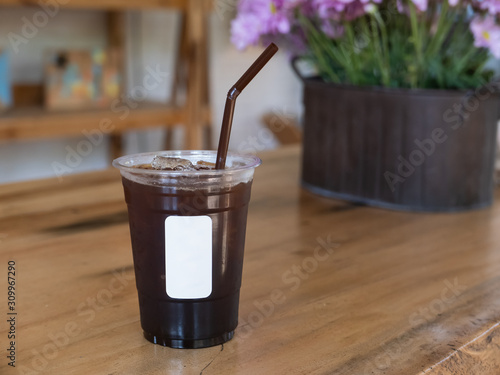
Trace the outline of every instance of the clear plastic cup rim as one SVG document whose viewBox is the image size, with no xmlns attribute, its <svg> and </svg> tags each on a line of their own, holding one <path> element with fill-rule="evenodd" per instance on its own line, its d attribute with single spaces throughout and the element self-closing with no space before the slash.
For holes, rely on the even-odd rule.
<svg viewBox="0 0 500 375">
<path fill-rule="evenodd" d="M 149 152 L 126 155 L 113 160 L 112 165 L 116 168 L 123 172 L 128 172 L 137 175 L 143 174 L 146 175 L 168 176 L 209 175 L 217 175 L 240 172 L 258 167 L 262 163 L 261 159 L 256 156 L 248 154 L 241 154 L 228 152 L 226 162 L 226 169 L 222 170 L 181 170 L 179 171 L 165 170 L 144 169 L 133 167 L 137 165 L 150 163 L 155 156 L 163 156 L 202 160 L 215 163 L 217 152 L 210 150 L 172 150 L 168 151 Z M 232 165 L 227 165 L 231 160 L 240 162 L 242 164 Z"/>
</svg>

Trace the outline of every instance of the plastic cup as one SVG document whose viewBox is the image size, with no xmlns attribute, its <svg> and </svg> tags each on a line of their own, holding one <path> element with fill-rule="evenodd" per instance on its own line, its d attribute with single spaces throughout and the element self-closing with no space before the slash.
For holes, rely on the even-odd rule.
<svg viewBox="0 0 500 375">
<path fill-rule="evenodd" d="M 190 160 L 194 164 L 200 160 L 215 163 L 216 151 L 165 151 L 156 153 L 146 153 L 124 156 L 113 161 L 113 165 L 120 170 L 128 209 L 136 282 L 139 299 L 141 323 L 145 338 L 154 343 L 175 348 L 201 348 L 221 344 L 231 339 L 238 322 L 239 293 L 241 284 L 247 214 L 254 171 L 261 161 L 258 157 L 248 155 L 228 154 L 225 170 L 171 171 L 140 169 L 133 166 L 150 163 L 155 155 L 178 157 Z"/>
</svg>

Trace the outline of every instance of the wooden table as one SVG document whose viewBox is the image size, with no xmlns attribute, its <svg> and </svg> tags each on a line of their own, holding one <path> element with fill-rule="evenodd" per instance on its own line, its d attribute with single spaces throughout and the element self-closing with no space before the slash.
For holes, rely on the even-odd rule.
<svg viewBox="0 0 500 375">
<path fill-rule="evenodd" d="M 142 337 L 134 278 L 126 210 L 118 171 L 104 171 L 67 177 L 61 182 L 56 179 L 0 186 L 0 273 L 1 277 L 0 374 L 7 374 L 272 374 L 500 374 L 500 206 L 498 202 L 490 209 L 458 214 L 420 214 L 389 211 L 320 198 L 299 189 L 299 148 L 286 148 L 261 155 L 264 163 L 256 173 L 248 222 L 246 250 L 240 308 L 240 323 L 233 340 L 221 346 L 196 350 L 169 349 L 149 343 Z M 15 328 L 16 370 L 8 366 L 7 287 L 8 260 L 15 261 L 16 324 Z"/>
</svg>

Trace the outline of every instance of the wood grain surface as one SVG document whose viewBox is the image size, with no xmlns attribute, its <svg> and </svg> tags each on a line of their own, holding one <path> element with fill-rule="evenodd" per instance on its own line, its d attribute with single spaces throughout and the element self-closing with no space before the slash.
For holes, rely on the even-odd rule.
<svg viewBox="0 0 500 375">
<path fill-rule="evenodd" d="M 233 340 L 216 347 L 194 350 L 169 349 L 149 343 L 142 336 L 135 285 L 126 209 L 118 171 L 110 170 L 46 180 L 0 186 L 0 349 L 0 374 L 205 374 L 388 374 L 401 375 L 424 374 L 500 374 L 500 204 L 489 209 L 457 214 L 418 214 L 376 209 L 318 197 L 301 190 L 299 180 L 299 147 L 292 147 L 262 154 L 263 164 L 256 172 L 249 212 L 239 324 Z M 10 259 L 16 262 L 16 368 L 9 367 L 5 354 L 9 348 L 7 314 L 7 264 Z"/>
</svg>

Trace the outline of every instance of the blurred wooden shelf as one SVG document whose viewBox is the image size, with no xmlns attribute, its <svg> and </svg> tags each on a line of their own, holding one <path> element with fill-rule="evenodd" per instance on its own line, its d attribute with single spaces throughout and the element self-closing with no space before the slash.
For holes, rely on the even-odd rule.
<svg viewBox="0 0 500 375">
<path fill-rule="evenodd" d="M 183 0 L 98 0 L 100 1 L 92 0 L 71 0 L 64 4 L 58 2 L 58 5 L 65 9 L 90 9 L 113 10 L 151 9 L 159 8 L 186 9 L 187 7 L 187 1 Z M 0 0 L 0 6 L 35 6 L 40 7 L 39 0 Z"/>
<path fill-rule="evenodd" d="M 139 104 L 134 109 L 123 105 L 117 106 L 115 110 L 108 109 L 98 109 L 55 111 L 47 110 L 42 107 L 11 109 L 0 115 L 0 140 L 14 140 L 70 136 L 82 136 L 82 131 L 86 130 L 99 129 L 102 121 L 106 119 L 105 124 L 110 124 L 109 129 L 113 133 L 119 133 L 131 129 L 148 128 L 161 125 L 167 127 L 186 122 L 185 109 L 171 106 L 164 103 L 147 102 Z"/>
<path fill-rule="evenodd" d="M 71 0 L 63 2 L 56 1 L 49 4 L 57 4 L 62 9 L 93 9 L 106 11 L 107 35 L 108 46 L 125 51 L 125 29 L 127 25 L 124 12 L 134 9 L 152 9 L 157 8 L 179 10 L 181 16 L 178 51 L 175 61 L 171 102 L 176 106 L 171 106 L 161 103 L 142 103 L 125 114 L 124 110 L 108 108 L 104 109 L 61 111 L 49 111 L 41 107 L 40 90 L 23 91 L 25 97 L 39 99 L 40 103 L 31 103 L 39 106 L 32 108 L 19 107 L 0 114 L 0 142 L 16 140 L 71 136 L 82 136 L 84 130 L 90 132 L 99 128 L 102 119 L 111 119 L 111 159 L 122 154 L 122 132 L 132 129 L 142 129 L 157 126 L 163 126 L 167 128 L 165 143 L 167 149 L 171 147 L 172 134 L 170 130 L 173 125 L 183 125 L 186 131 L 184 148 L 191 149 L 203 148 L 204 141 L 210 149 L 211 129 L 211 117 L 209 101 L 208 76 L 208 16 L 213 6 L 213 0 Z M 0 0 L 0 6 L 34 6 L 44 11 L 44 3 L 37 0 Z M 119 63 L 122 77 L 126 77 L 124 59 Z M 177 100 L 179 92 L 184 93 L 186 98 L 181 104 Z"/>
</svg>

